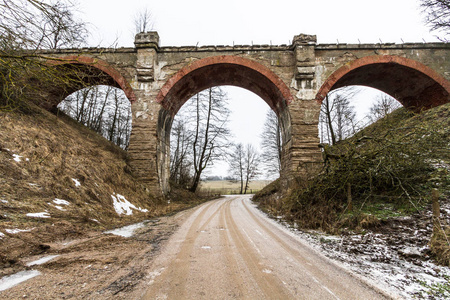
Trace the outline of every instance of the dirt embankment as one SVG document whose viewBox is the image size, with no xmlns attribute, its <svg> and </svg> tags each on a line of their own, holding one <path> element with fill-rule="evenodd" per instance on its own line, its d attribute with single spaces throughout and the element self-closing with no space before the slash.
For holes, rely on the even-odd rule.
<svg viewBox="0 0 450 300">
<path fill-rule="evenodd" d="M 88 236 L 88 232 L 103 230 L 141 221 L 176 211 L 191 206 L 201 200 L 191 197 L 189 203 L 159 199 L 150 193 L 145 185 L 135 180 L 128 171 L 126 163 L 126 152 L 95 133 L 65 116 L 57 116 L 38 108 L 34 108 L 27 114 L 16 112 L 0 112 L 0 277 L 24 268 L 20 260 L 23 256 L 35 255 L 52 251 L 51 243 Z"/>
<path fill-rule="evenodd" d="M 40 275 L 30 280 L 6 290 L 0 292 L 0 298 L 11 299 L 28 298 L 37 299 L 136 299 L 135 295 L 140 293 L 140 286 L 148 281 L 148 268 L 163 243 L 174 231 L 189 213 L 183 212 L 174 216 L 157 218 L 146 222 L 145 227 L 135 230 L 133 238 L 128 238 L 94 231 L 84 232 L 83 237 L 74 239 L 69 238 L 56 241 L 48 244 L 50 246 L 45 255 L 37 255 L 24 258 L 20 260 L 20 264 L 24 265 L 37 259 L 51 255 L 57 256 L 47 263 L 25 267 L 26 270 L 40 271 Z"/>
</svg>

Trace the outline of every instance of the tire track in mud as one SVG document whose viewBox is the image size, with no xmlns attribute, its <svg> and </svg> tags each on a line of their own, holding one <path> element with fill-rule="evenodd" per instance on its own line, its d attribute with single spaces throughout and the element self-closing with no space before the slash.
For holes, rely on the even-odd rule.
<svg viewBox="0 0 450 300">
<path fill-rule="evenodd" d="M 225 217 L 231 238 L 235 241 L 237 251 L 244 260 L 253 278 L 266 298 L 271 299 L 285 299 L 292 298 L 292 296 L 288 290 L 284 287 L 283 282 L 280 281 L 279 278 L 270 273 L 264 273 L 265 268 L 254 248 L 242 234 L 233 219 L 231 212 L 231 201 L 227 201 L 225 208 Z"/>
<path fill-rule="evenodd" d="M 225 207 L 221 206 L 219 221 L 219 226 L 221 226 L 220 236 L 220 240 L 224 247 L 224 252 L 225 260 L 228 266 L 229 266 L 227 279 L 230 283 L 235 285 L 236 294 L 240 298 L 248 298 L 251 294 L 246 288 L 244 291 L 244 280 L 243 275 L 241 269 L 233 252 L 231 247 L 232 243 L 228 235 L 229 227 L 225 219 Z M 235 199 L 230 199 L 225 202 L 226 205 Z"/>
<path fill-rule="evenodd" d="M 250 210 L 244 199 L 239 200 L 247 212 L 260 228 L 262 229 L 287 252 L 300 264 L 303 270 L 302 271 L 327 293 L 335 299 L 341 299 L 335 293 L 341 294 L 345 298 L 347 294 L 342 280 L 336 280 L 336 278 L 331 277 L 329 272 L 327 272 L 328 268 L 323 268 L 317 266 L 317 262 L 305 257 L 305 253 L 302 253 L 304 247 L 300 244 L 295 244 L 303 248 L 295 248 L 287 243 L 265 225 L 255 213 Z M 388 298 L 377 290 L 357 278 L 346 272 L 347 276 L 354 280 L 358 280 L 360 284 L 363 288 L 362 289 L 358 286 L 353 285 L 351 289 L 361 289 L 361 293 L 363 294 L 368 292 L 368 299 L 378 299 L 376 298 L 384 299 Z M 325 279 L 330 284 L 330 288 L 318 279 L 319 278 Z M 324 262 L 320 261 L 320 265 Z"/>
<path fill-rule="evenodd" d="M 214 204 L 218 203 L 218 201 L 214 201 L 209 204 L 196 216 L 189 229 L 176 257 L 172 261 L 167 269 L 162 273 L 157 282 L 154 283 L 147 291 L 142 299 L 154 299 L 158 292 L 161 291 L 162 285 L 167 282 L 168 279 L 172 273 L 176 273 L 176 276 L 172 276 L 171 285 L 172 286 L 168 292 L 168 299 L 184 299 L 186 291 L 185 287 L 190 267 L 189 257 L 190 257 L 193 251 L 195 242 L 200 234 L 219 212 L 226 202 L 221 203 L 219 206 L 204 223 L 200 226 L 204 216 Z"/>
</svg>

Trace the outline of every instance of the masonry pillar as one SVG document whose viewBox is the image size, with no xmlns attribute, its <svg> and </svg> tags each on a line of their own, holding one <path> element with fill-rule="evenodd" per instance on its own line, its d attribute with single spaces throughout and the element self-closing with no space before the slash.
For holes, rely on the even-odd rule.
<svg viewBox="0 0 450 300">
<path fill-rule="evenodd" d="M 158 114 L 161 107 L 155 100 L 159 90 L 156 86 L 154 72 L 157 61 L 157 52 L 159 45 L 159 37 L 157 32 L 138 33 L 135 38 L 135 46 L 137 51 L 136 78 L 135 90 L 136 100 L 132 105 L 132 112 L 133 118 L 132 129 L 128 151 L 129 155 L 129 166 L 131 167 L 133 175 L 147 183 L 151 190 L 156 195 L 162 195 L 161 187 L 159 182 L 157 156 L 157 130 Z"/>
<path fill-rule="evenodd" d="M 315 80 L 316 70 L 315 52 L 316 36 L 302 34 L 294 37 L 293 44 L 294 48 L 295 66 L 294 77 L 292 81 L 291 87 L 296 92 L 294 101 L 289 105 L 289 109 L 291 117 L 291 141 L 289 149 L 290 170 L 295 177 L 311 176 L 316 174 L 322 160 L 320 149 L 318 147 L 319 142 L 318 131 L 318 124 L 320 109 L 320 104 L 315 99 L 318 87 Z"/>
</svg>

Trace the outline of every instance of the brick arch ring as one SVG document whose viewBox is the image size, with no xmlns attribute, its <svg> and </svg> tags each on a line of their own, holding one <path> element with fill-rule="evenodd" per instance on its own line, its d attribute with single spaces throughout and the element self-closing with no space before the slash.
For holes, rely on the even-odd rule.
<svg viewBox="0 0 450 300">
<path fill-rule="evenodd" d="M 184 102 L 195 94 L 209 87 L 219 85 L 235 85 L 250 90 L 262 98 L 274 109 L 278 103 L 274 103 L 271 101 L 284 101 L 285 106 L 292 102 L 293 98 L 288 87 L 275 73 L 265 66 L 255 61 L 237 56 L 224 55 L 209 57 L 197 60 L 181 69 L 164 84 L 157 96 L 156 102 L 160 103 L 165 109 L 174 109 L 175 113 L 183 103 L 179 104 L 173 102 Z M 201 83 L 196 83 L 196 87 L 186 91 L 184 85 L 190 80 L 189 77 L 193 77 L 192 81 L 206 81 Z M 235 78 L 241 76 L 245 82 L 238 82 Z M 232 69 L 228 75 L 224 74 L 228 69 Z M 271 92 L 273 97 L 279 98 L 276 100 L 270 98 Z"/>
<path fill-rule="evenodd" d="M 450 82 L 441 75 L 429 67 L 421 63 L 414 60 L 398 56 L 388 55 L 374 55 L 372 56 L 363 57 L 350 62 L 341 67 L 329 76 L 316 95 L 316 99 L 320 104 L 328 93 L 333 90 L 336 83 L 346 75 L 352 71 L 362 67 L 377 64 L 397 64 L 414 70 L 426 76 L 444 89 L 447 95 L 450 95 Z"/>
<path fill-rule="evenodd" d="M 67 64 L 72 64 L 85 65 L 92 66 L 102 71 L 111 77 L 124 92 L 130 103 L 134 103 L 136 101 L 136 97 L 132 88 L 128 81 L 113 67 L 103 60 L 96 58 L 85 56 L 66 56 L 56 59 L 52 59 L 48 60 L 48 64 L 55 66 Z"/>
</svg>

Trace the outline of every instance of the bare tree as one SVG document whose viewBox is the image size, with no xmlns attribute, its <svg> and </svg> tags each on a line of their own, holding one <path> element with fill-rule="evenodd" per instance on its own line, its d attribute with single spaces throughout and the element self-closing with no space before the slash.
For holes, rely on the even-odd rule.
<svg viewBox="0 0 450 300">
<path fill-rule="evenodd" d="M 321 107 L 321 115 L 319 121 L 320 122 L 321 136 L 322 141 L 330 143 L 334 145 L 339 141 L 349 137 L 357 131 L 357 125 L 355 121 L 355 113 L 354 108 L 350 103 L 350 99 L 355 96 L 358 90 L 352 87 L 348 87 L 331 92 L 327 95 L 324 100 Z"/>
<path fill-rule="evenodd" d="M 52 2 L 36 0 L 0 0 L 0 62 L 0 109 L 11 110 L 25 106 L 27 101 L 43 101 L 48 94 L 48 90 L 66 86 L 76 81 L 80 84 L 78 78 L 72 73 L 64 73 L 61 68 L 57 69 L 49 67 L 45 62 L 45 58 L 34 50 L 42 48 L 53 48 L 77 46 L 84 42 L 87 33 L 86 24 L 73 17 L 74 5 L 69 1 L 57 0 Z"/>
<path fill-rule="evenodd" d="M 40 41 L 39 47 L 42 48 L 56 49 L 64 47 L 77 47 L 84 44 L 88 35 L 88 31 L 85 23 L 77 19 L 73 13 L 75 9 L 73 2 L 58 0 L 52 3 L 54 8 L 58 10 L 59 14 L 47 15 L 42 11 L 40 18 L 42 20 L 40 29 L 40 36 L 38 37 Z"/>
<path fill-rule="evenodd" d="M 135 29 L 135 33 L 141 33 L 146 32 L 153 29 L 153 17 L 151 11 L 147 8 L 144 9 L 139 11 L 135 16 L 134 21 Z"/>
<path fill-rule="evenodd" d="M 231 131 L 227 128 L 227 124 L 230 113 L 227 105 L 228 101 L 226 94 L 220 87 L 208 88 L 204 93 L 200 93 L 193 97 L 195 105 L 195 127 L 193 137 L 193 162 L 194 172 L 192 184 L 189 190 L 195 192 L 199 184 L 202 173 L 208 165 L 213 164 L 217 159 L 222 159 L 228 145 L 228 137 Z"/>
<path fill-rule="evenodd" d="M 356 114 L 354 110 L 354 107 L 350 105 L 349 98 L 341 94 L 335 95 L 334 101 L 336 110 L 335 111 L 336 136 L 338 141 L 339 141 L 355 133 L 355 129 L 354 122 Z"/>
<path fill-rule="evenodd" d="M 395 110 L 401 107 L 401 105 L 398 101 L 386 94 L 385 94 L 378 96 L 373 104 L 370 108 L 370 112 L 368 116 L 366 117 L 371 121 L 369 122 L 373 123 L 385 117 L 389 114 L 393 112 Z"/>
<path fill-rule="evenodd" d="M 330 99 L 328 94 L 327 94 L 322 104 L 321 109 L 321 114 L 319 120 L 321 123 L 326 125 L 321 127 L 323 130 L 325 127 L 325 130 L 321 132 L 322 140 L 323 143 L 326 140 L 332 144 L 336 144 L 336 137 L 334 131 L 333 121 L 332 114 L 333 108 L 333 104 Z"/>
<path fill-rule="evenodd" d="M 192 132 L 188 131 L 186 126 L 187 120 L 184 118 L 179 118 L 174 121 L 171 132 L 171 149 L 170 176 L 171 181 L 176 183 L 181 186 L 187 187 L 192 180 L 192 162 L 190 158 L 190 153 L 192 142 Z"/>
<path fill-rule="evenodd" d="M 131 130 L 131 109 L 129 101 L 120 89 L 109 86 L 93 86 L 81 90 L 70 95 L 58 105 L 58 109 L 84 125 L 94 130 L 123 149 L 127 149 Z"/>
<path fill-rule="evenodd" d="M 282 141 L 281 130 L 279 120 L 275 112 L 270 109 L 266 114 L 266 118 L 261 136 L 261 147 L 263 151 L 262 156 L 264 159 L 265 169 L 268 176 L 279 175 L 281 170 Z"/>
<path fill-rule="evenodd" d="M 244 163 L 245 161 L 245 183 L 244 194 L 246 194 L 249 187 L 249 183 L 257 176 L 259 175 L 259 167 L 260 157 L 257 151 L 251 144 L 247 144 L 246 149 L 245 158 Z"/>
<path fill-rule="evenodd" d="M 194 193 L 197 190 L 202 174 L 206 168 L 210 167 L 217 161 L 226 159 L 226 151 L 229 144 L 228 139 L 230 132 L 227 126 L 230 111 L 228 107 L 228 99 L 226 93 L 219 87 L 214 87 L 205 90 L 197 94 L 186 102 L 174 118 L 171 134 L 171 179 L 185 186 Z M 191 179 L 189 184 L 185 184 L 185 179 L 189 177 Z"/>
<path fill-rule="evenodd" d="M 117 131 L 116 126 L 117 128 L 117 121 L 119 118 L 119 112 L 120 114 L 119 107 L 119 98 L 116 91 L 115 92 L 113 98 L 114 106 L 113 104 L 112 110 L 113 112 L 111 116 L 112 116 L 111 126 L 110 126 L 108 135 L 108 139 L 111 141 L 115 140 L 114 139 L 115 133 Z"/>
<path fill-rule="evenodd" d="M 104 91 L 105 92 L 104 97 L 105 101 L 102 101 L 101 107 L 98 113 L 98 117 L 96 119 L 94 124 L 92 128 L 97 132 L 101 133 L 104 122 L 104 113 L 108 103 L 107 98 L 108 100 L 112 91 L 112 87 L 108 86 Z M 129 126 L 128 124 L 127 127 Z"/>
<path fill-rule="evenodd" d="M 240 194 L 246 194 L 249 187 L 249 183 L 257 176 L 259 175 L 260 156 L 254 147 L 250 144 L 247 144 L 244 148 L 243 144 L 240 143 L 233 145 L 233 149 L 229 155 L 228 161 L 229 167 L 229 172 L 231 177 L 235 178 L 235 180 L 240 182 Z"/>
<path fill-rule="evenodd" d="M 9 40 L 14 40 L 14 44 L 17 48 L 28 49 L 40 49 L 42 48 L 55 49 L 62 47 L 74 47 L 82 45 L 85 41 L 88 34 L 86 23 L 83 22 L 75 17 L 74 12 L 77 9 L 72 1 L 57 0 L 52 2 L 35 0 L 0 0 L 0 13 L 2 17 L 0 20 L 0 32 L 3 37 Z"/>
<path fill-rule="evenodd" d="M 432 31 L 443 32 L 444 37 L 439 38 L 444 41 L 449 41 L 445 37 L 450 34 L 450 0 L 421 0 L 421 5 L 423 12 L 426 16 L 425 19 L 426 24 L 430 26 L 430 30 Z"/>
<path fill-rule="evenodd" d="M 238 143 L 233 145 L 233 150 L 229 153 L 228 158 L 229 171 L 230 177 L 235 179 L 232 181 L 236 181 L 240 182 L 240 194 L 242 194 L 244 189 L 244 180 L 245 158 L 245 151 L 244 147 L 242 143 Z"/>
</svg>

